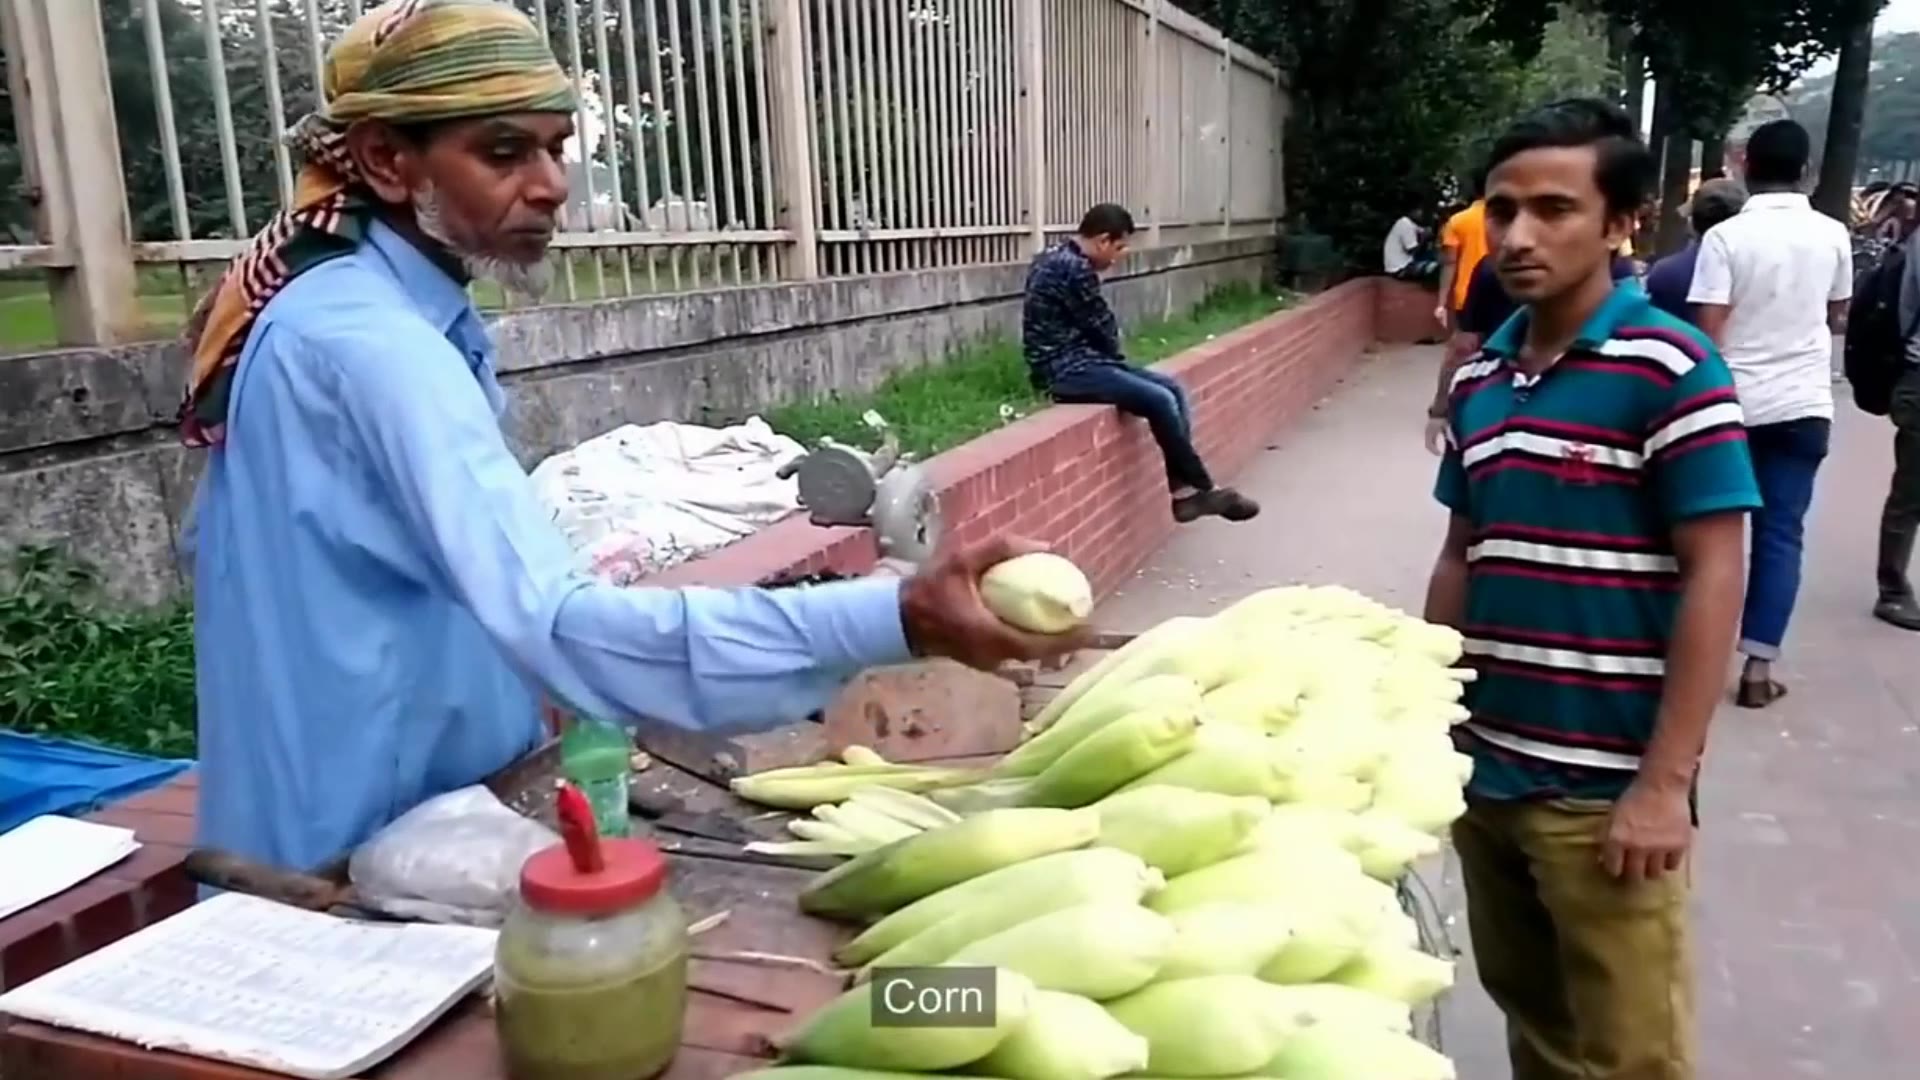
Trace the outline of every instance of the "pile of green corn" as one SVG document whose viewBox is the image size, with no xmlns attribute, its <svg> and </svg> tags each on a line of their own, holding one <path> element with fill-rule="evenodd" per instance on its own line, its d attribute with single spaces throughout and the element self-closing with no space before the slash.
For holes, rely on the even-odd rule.
<svg viewBox="0 0 1920 1080">
<path fill-rule="evenodd" d="M 1175 618 L 1155 627 L 1075 680 L 1034 719 L 1022 745 L 980 771 L 892 763 L 857 748 L 839 762 L 761 773 L 734 782 L 741 797 L 811 814 L 790 823 L 797 841 L 763 847 L 847 856 L 802 892 L 803 910 L 863 927 L 834 957 L 852 971 L 853 987 L 790 1033 L 778 1065 L 750 1074 L 752 1080 L 878 1080 L 936 1073 L 1018 1080 L 1103 1080 L 1113 1076 L 1298 1080 L 1454 1080 L 1452 1062 L 1412 1037 L 1412 1012 L 1452 986 L 1453 962 L 1421 951 L 1417 926 L 1400 908 L 1393 886 L 1463 812 L 1470 761 L 1454 752 L 1447 730 L 1462 718 L 1461 637 L 1341 588 L 1294 587 L 1260 592 L 1207 618 Z M 946 965 L 996 969 L 993 1022 L 964 1027 L 875 1025 L 872 977 L 884 969 Z"/>
</svg>

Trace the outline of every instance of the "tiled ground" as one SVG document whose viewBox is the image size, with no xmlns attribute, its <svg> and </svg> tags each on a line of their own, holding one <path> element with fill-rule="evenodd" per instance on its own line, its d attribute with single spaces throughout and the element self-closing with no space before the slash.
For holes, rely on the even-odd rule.
<svg viewBox="0 0 1920 1080">
<path fill-rule="evenodd" d="M 1886 424 L 1844 406 L 1810 523 L 1806 581 L 1783 675 L 1793 693 L 1765 714 L 1726 708 L 1717 721 L 1705 781 L 1697 916 L 1705 1080 L 1883 1080 L 1920 1076 L 1920 640 L 1869 620 L 1874 529 L 1890 461 Z M 1211 522 L 1187 528 L 1101 609 L 1103 627 L 1137 630 L 1169 615 L 1201 611 L 1263 585 L 1293 580 L 1343 583 L 1417 611 L 1443 514 L 1428 496 L 1434 462 L 1419 445 L 1420 418 L 1437 357 L 1433 349 L 1387 351 L 1237 480 L 1265 505 L 1262 517 L 1240 526 Z M 1498 1020 L 1463 963 L 1460 987 L 1447 1004 L 1443 1033 L 1465 1080 L 1506 1077 Z M 1458 890 L 1442 882 L 1443 903 L 1458 911 Z M 1464 919 L 1452 928 L 1465 947 Z"/>
</svg>

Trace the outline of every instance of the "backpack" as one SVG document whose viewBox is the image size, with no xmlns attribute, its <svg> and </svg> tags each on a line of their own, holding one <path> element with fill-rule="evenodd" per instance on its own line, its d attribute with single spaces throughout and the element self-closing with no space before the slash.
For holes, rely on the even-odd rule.
<svg viewBox="0 0 1920 1080">
<path fill-rule="evenodd" d="M 1905 246 L 1893 246 L 1861 278 L 1850 305 L 1843 351 L 1844 372 L 1857 407 L 1872 415 L 1885 416 L 1890 412 L 1893 388 L 1907 368 L 1906 343 L 1920 327 L 1920 313 L 1912 324 L 1901 324 L 1899 302 L 1907 261 Z"/>
</svg>

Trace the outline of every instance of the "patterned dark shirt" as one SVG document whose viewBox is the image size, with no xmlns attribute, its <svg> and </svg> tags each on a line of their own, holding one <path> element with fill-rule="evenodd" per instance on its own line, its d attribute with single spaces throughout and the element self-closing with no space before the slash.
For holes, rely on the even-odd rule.
<svg viewBox="0 0 1920 1080">
<path fill-rule="evenodd" d="M 1045 250 L 1033 258 L 1026 283 L 1023 317 L 1023 348 L 1033 385 L 1043 390 L 1059 377 L 1097 363 L 1116 363 L 1124 360 L 1116 317 L 1102 295 L 1100 277 L 1080 248 L 1069 239 Z"/>
</svg>

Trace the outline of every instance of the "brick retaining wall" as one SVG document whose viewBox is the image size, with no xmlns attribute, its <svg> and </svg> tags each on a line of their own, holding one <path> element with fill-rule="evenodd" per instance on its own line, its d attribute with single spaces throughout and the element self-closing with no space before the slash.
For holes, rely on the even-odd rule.
<svg viewBox="0 0 1920 1080">
<path fill-rule="evenodd" d="M 1064 405 L 1045 409 L 930 460 L 948 528 L 964 541 L 1006 531 L 1048 543 L 1083 567 L 1101 594 L 1110 592 L 1173 531 L 1161 457 L 1144 424 L 1105 406 Z M 1354 280 L 1163 362 L 1158 368 L 1181 378 L 1193 398 L 1198 445 L 1219 482 L 1227 482 L 1280 430 L 1332 389 L 1376 340 L 1417 340 L 1417 316 L 1431 322 L 1431 294 L 1395 282 Z M 865 572 L 878 560 L 872 532 L 855 528 L 819 529 L 797 515 L 714 553 L 653 575 L 648 583 L 741 585 L 783 574 L 822 571 Z"/>
</svg>

